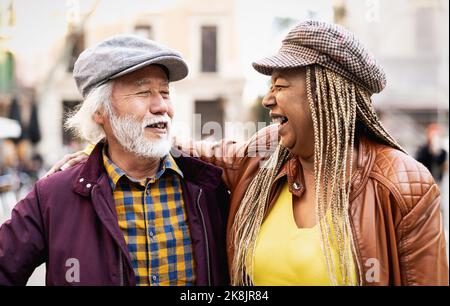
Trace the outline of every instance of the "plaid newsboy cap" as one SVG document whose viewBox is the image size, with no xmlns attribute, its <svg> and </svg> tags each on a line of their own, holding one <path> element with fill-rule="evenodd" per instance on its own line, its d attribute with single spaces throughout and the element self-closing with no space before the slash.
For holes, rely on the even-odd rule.
<svg viewBox="0 0 450 306">
<path fill-rule="evenodd" d="M 133 35 L 118 35 L 109 38 L 90 48 L 83 51 L 75 62 L 73 73 L 78 89 L 84 98 L 88 95 L 91 90 L 111 80 L 132 72 L 149 65 L 153 64 L 157 64 L 161 65 L 167 69 L 169 82 L 180 80 L 186 77 L 188 73 L 188 68 L 180 53 L 154 41 Z"/>
<path fill-rule="evenodd" d="M 386 77 L 382 67 L 378 64 L 373 56 L 352 33 L 340 26 L 324 22 L 316 21 L 306 21 L 300 23 L 289 32 L 282 42 L 282 46 L 276 55 L 262 59 L 253 63 L 253 67 L 259 72 L 266 75 L 271 75 L 274 69 L 283 69 L 299 67 L 315 64 L 323 66 L 338 73 L 352 81 L 366 88 L 371 94 L 381 92 L 386 85 Z"/>
</svg>

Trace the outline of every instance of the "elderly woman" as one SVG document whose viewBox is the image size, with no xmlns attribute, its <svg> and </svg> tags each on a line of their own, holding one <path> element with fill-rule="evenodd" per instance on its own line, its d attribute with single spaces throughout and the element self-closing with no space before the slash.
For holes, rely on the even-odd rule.
<svg viewBox="0 0 450 306">
<path fill-rule="evenodd" d="M 227 239 L 232 285 L 448 285 L 448 272 L 446 246 L 440 209 L 440 192 L 427 169 L 407 154 L 398 143 L 382 126 L 371 103 L 371 95 L 380 92 L 385 86 L 385 74 L 370 54 L 351 33 L 336 25 L 308 20 L 299 24 L 289 32 L 277 54 L 254 63 L 254 68 L 260 73 L 271 76 L 271 87 L 263 101 L 276 125 L 262 130 L 244 145 L 225 140 L 217 143 L 198 142 L 182 147 L 187 152 L 223 168 L 223 178 L 231 193 Z M 273 133 L 277 133 L 280 139 L 275 150 L 270 150 Z"/>
</svg>

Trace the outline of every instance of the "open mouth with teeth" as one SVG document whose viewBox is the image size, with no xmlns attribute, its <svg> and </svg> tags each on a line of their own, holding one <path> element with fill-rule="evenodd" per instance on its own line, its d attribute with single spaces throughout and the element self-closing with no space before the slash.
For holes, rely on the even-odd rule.
<svg viewBox="0 0 450 306">
<path fill-rule="evenodd" d="M 167 123 L 165 122 L 159 122 L 157 123 L 151 124 L 146 126 L 146 128 L 154 129 L 159 130 L 165 130 L 163 131 L 167 130 Z"/>
<path fill-rule="evenodd" d="M 273 123 L 276 123 L 280 125 L 281 126 L 287 123 L 288 122 L 288 118 L 287 117 L 275 114 L 272 114 L 271 117 Z"/>
</svg>

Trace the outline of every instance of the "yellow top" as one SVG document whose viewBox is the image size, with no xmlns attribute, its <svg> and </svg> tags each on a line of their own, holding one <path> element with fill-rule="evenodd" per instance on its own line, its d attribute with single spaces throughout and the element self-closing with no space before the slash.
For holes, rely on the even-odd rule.
<svg viewBox="0 0 450 306">
<path fill-rule="evenodd" d="M 293 211 L 292 196 L 286 183 L 277 201 L 262 225 L 258 237 L 254 257 L 254 262 L 253 281 L 254 285 L 294 285 L 299 286 L 303 285 L 320 286 L 331 285 L 327 269 L 326 260 L 321 247 L 319 226 L 317 225 L 312 228 L 298 228 L 295 221 Z M 339 285 L 343 284 L 340 270 L 338 267 L 335 274 Z M 338 258 L 336 248 L 332 246 L 332 255 L 335 261 Z M 356 270 L 354 264 L 352 272 L 356 281 Z"/>
</svg>

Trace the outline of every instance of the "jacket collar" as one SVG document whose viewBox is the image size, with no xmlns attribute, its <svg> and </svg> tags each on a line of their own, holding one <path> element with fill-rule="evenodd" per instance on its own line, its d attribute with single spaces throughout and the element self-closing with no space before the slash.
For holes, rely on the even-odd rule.
<svg viewBox="0 0 450 306">
<path fill-rule="evenodd" d="M 104 166 L 108 175 L 110 184 L 113 191 L 115 191 L 118 183 L 121 178 L 125 177 L 129 180 L 139 184 L 142 186 L 146 186 L 149 181 L 153 182 L 159 179 L 167 172 L 171 171 L 178 174 L 182 179 L 183 175 L 170 153 L 165 156 L 165 157 L 160 160 L 159 168 L 155 175 L 155 176 L 146 178 L 141 180 L 136 180 L 127 176 L 125 172 L 112 161 L 107 155 L 104 147 L 102 151 L 103 163 Z"/>
<path fill-rule="evenodd" d="M 289 190 L 292 194 L 298 197 L 304 192 L 305 188 L 304 178 L 301 164 L 295 156 L 292 156 L 285 164 L 282 168 L 278 175 L 276 176 L 275 181 L 282 178 L 286 176 Z"/>
<path fill-rule="evenodd" d="M 179 149 L 172 148 L 171 153 L 172 156 L 183 174 L 185 180 L 190 181 L 202 187 L 210 188 L 214 189 L 218 187 L 222 182 L 222 176 L 223 170 L 220 168 L 202 161 L 200 159 L 194 158 L 178 150 Z"/>
<path fill-rule="evenodd" d="M 182 173 L 185 180 L 190 181 L 202 187 L 211 188 L 213 189 L 219 186 L 221 182 L 222 169 L 189 156 L 176 149 L 172 149 L 171 154 Z M 101 141 L 95 146 L 88 159 L 82 166 L 81 170 L 73 185 L 73 190 L 83 196 L 89 196 L 93 187 L 98 184 L 98 182 L 102 175 L 107 175 L 103 162 L 103 158 L 102 151 L 105 143 Z"/>
<path fill-rule="evenodd" d="M 91 153 L 87 161 L 83 165 L 79 174 L 74 183 L 73 188 L 74 191 L 83 196 L 89 196 L 93 187 L 98 184 L 99 179 L 103 173 L 106 175 L 106 171 L 104 167 L 103 162 L 102 151 L 104 146 L 104 142 L 100 141 L 95 147 Z"/>
<path fill-rule="evenodd" d="M 374 160 L 373 156 L 374 156 L 371 143 L 366 137 L 360 137 L 358 147 L 359 152 L 358 153 L 357 164 L 356 169 L 353 169 L 350 191 L 350 202 L 357 196 L 365 185 L 369 177 L 370 172 L 372 168 Z M 305 190 L 305 183 L 301 164 L 295 156 L 292 156 L 285 164 L 277 176 L 275 181 L 284 177 L 287 177 L 287 182 L 289 187 L 289 191 L 295 196 L 300 197 Z"/>
</svg>

